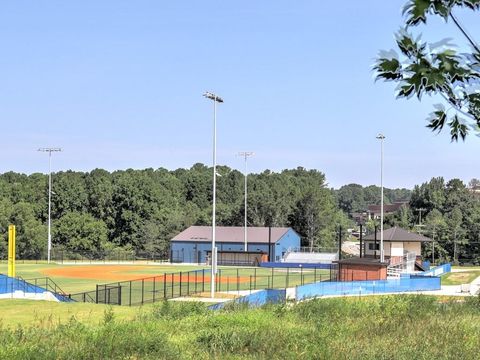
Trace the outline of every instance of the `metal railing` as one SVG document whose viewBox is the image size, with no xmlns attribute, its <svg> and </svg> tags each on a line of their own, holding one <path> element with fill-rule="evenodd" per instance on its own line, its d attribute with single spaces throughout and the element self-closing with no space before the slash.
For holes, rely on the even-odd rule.
<svg viewBox="0 0 480 360">
<path fill-rule="evenodd" d="M 322 247 L 312 247 L 314 248 L 306 247 L 291 247 L 287 249 L 287 252 L 311 253 L 338 253 L 338 248 L 332 247 L 328 248 Z"/>
<path fill-rule="evenodd" d="M 55 281 L 48 277 L 44 277 L 27 279 L 23 279 L 20 277 L 17 278 L 21 279 L 27 283 L 34 286 L 43 288 L 55 294 L 56 294 L 64 296 L 68 296 L 68 294 L 61 289 Z"/>
<path fill-rule="evenodd" d="M 24 279 L 21 277 L 11 278 L 13 277 L 2 276 L 3 280 L 0 284 L 0 292 L 5 293 L 13 293 L 16 291 L 20 291 L 24 293 L 32 293 L 36 294 L 45 292 L 46 291 L 51 292 L 58 300 L 63 301 L 69 301 L 69 296 L 51 279 L 47 277 L 30 279 Z"/>
</svg>

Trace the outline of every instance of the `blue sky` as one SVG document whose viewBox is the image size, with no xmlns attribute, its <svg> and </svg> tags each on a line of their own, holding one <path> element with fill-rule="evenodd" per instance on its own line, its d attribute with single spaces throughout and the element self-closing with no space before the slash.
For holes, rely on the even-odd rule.
<svg viewBox="0 0 480 360">
<path fill-rule="evenodd" d="M 330 186 L 336 187 L 353 182 L 367 185 L 379 182 L 379 144 L 375 137 L 378 132 L 385 133 L 385 185 L 391 187 L 409 187 L 428 180 L 433 176 L 458 177 L 466 181 L 480 176 L 478 154 L 480 139 L 473 136 L 464 143 L 450 143 L 448 134 L 435 135 L 425 128 L 427 117 L 435 100 L 394 100 L 394 84 L 374 83 L 371 67 L 378 50 L 394 48 L 394 33 L 402 23 L 401 9 L 405 1 L 372 0 L 368 1 L 214 1 L 102 0 L 62 1 L 18 0 L 0 4 L 0 116 L 2 127 L 0 171 L 46 172 L 48 164 L 46 155 L 36 152 L 37 147 L 60 146 L 65 150 L 54 157 L 54 170 L 90 170 L 98 167 L 110 170 L 130 168 L 189 167 L 196 162 L 211 163 L 212 139 L 212 107 L 201 95 L 206 90 L 217 92 L 226 101 L 218 108 L 218 163 L 241 169 L 244 163 L 234 154 L 243 150 L 254 151 L 257 155 L 248 162 L 252 172 L 298 167 L 315 168 L 325 173 Z M 457 29 L 438 20 L 421 29 L 425 38 L 434 41 L 459 35 Z M 457 13 L 473 35 L 480 39 L 479 14 Z"/>
</svg>

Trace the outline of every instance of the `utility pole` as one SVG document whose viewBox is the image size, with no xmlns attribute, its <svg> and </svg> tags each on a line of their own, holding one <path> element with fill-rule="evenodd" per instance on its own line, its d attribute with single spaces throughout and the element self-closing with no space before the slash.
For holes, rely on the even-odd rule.
<svg viewBox="0 0 480 360">
<path fill-rule="evenodd" d="M 217 103 L 223 103 L 223 99 L 218 96 L 214 94 L 206 91 L 203 95 L 204 97 L 213 101 L 213 185 L 212 208 L 212 238 L 211 261 L 211 298 L 215 298 L 215 282 L 217 262 L 217 253 L 215 244 L 216 236 L 216 178 L 217 176 L 216 167 L 216 109 Z"/>
<path fill-rule="evenodd" d="M 63 150 L 60 148 L 56 148 L 50 147 L 52 148 L 39 148 L 38 151 L 43 152 L 47 152 L 49 155 L 49 165 L 48 186 L 49 184 L 48 191 L 48 227 L 47 250 L 47 263 L 50 263 L 51 257 L 51 249 L 52 245 L 51 238 L 51 201 L 52 187 L 51 164 L 51 158 L 52 152 L 60 152 Z"/>
<path fill-rule="evenodd" d="M 383 232 L 384 222 L 384 201 L 383 174 L 383 145 L 385 137 L 383 134 L 379 134 L 376 138 L 380 140 L 381 144 L 381 213 L 380 234 L 380 262 L 384 262 L 385 261 L 384 254 L 384 249 L 383 242 L 384 236 Z"/>
<path fill-rule="evenodd" d="M 454 264 L 458 263 L 457 262 L 457 253 L 456 255 L 457 249 L 457 243 L 456 245 L 457 241 L 456 242 L 457 234 L 457 230 L 455 227 L 454 234 L 454 252 L 453 256 L 454 260 Z"/>
<path fill-rule="evenodd" d="M 432 263 L 434 266 L 435 262 L 435 225 L 434 228 L 432 239 Z"/>
<path fill-rule="evenodd" d="M 239 152 L 238 155 L 244 157 L 245 164 L 244 185 L 244 251 L 246 252 L 248 251 L 247 230 L 247 179 L 248 175 L 247 162 L 248 157 L 250 157 L 254 156 L 254 152 L 250 152 L 244 151 L 246 152 Z"/>
<path fill-rule="evenodd" d="M 342 260 L 342 227 L 340 224 L 338 233 L 339 235 L 338 241 L 338 245 L 339 257 L 338 255 L 339 260 Z"/>
<path fill-rule="evenodd" d="M 363 237 L 363 224 L 361 223 L 359 224 L 360 230 L 359 238 L 360 240 L 360 258 L 362 258 L 363 252 L 363 241 L 362 243 Z"/>
<path fill-rule="evenodd" d="M 423 225 L 422 224 L 422 212 L 426 211 L 426 209 L 424 208 L 418 208 L 420 209 L 415 210 L 419 212 L 419 226 Z"/>
</svg>

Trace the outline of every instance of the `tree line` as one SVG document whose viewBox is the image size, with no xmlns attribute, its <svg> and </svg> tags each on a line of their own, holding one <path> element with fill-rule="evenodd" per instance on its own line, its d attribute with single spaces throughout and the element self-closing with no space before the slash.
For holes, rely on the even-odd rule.
<svg viewBox="0 0 480 360">
<path fill-rule="evenodd" d="M 201 164 L 195 164 L 191 168 L 172 170 L 163 169 L 125 170 L 110 172 L 100 169 L 87 172 L 64 171 L 53 174 L 52 211 L 52 247 L 72 253 L 102 254 L 113 251 L 133 251 L 168 255 L 169 240 L 190 225 L 210 225 L 212 210 L 212 168 Z M 346 185 L 337 190 L 329 188 L 324 173 L 299 167 L 278 172 L 266 171 L 248 176 L 248 199 L 247 218 L 249 226 L 290 226 L 300 234 L 303 246 L 330 248 L 336 246 L 339 225 L 345 229 L 355 227 L 351 213 L 365 211 L 368 205 L 380 203 L 380 188 L 376 186 Z M 442 260 L 478 263 L 480 259 L 480 198 L 469 189 L 480 182 L 476 179 L 467 186 L 457 178 L 447 182 L 440 176 L 412 189 L 384 189 L 384 200 L 386 204 L 404 200 L 409 205 L 385 217 L 386 228 L 397 225 L 435 239 L 435 255 L 430 244 L 425 246 L 424 255 Z M 46 259 L 48 204 L 48 176 L 38 173 L 28 175 L 12 172 L 0 174 L 0 256 L 5 259 L 7 251 L 7 226 L 15 223 L 17 230 L 17 255 L 23 259 Z M 217 172 L 217 224 L 227 226 L 244 226 L 244 174 L 225 166 L 218 166 Z M 373 220 L 365 223 L 370 232 L 376 224 Z"/>
<path fill-rule="evenodd" d="M 467 184 L 458 179 L 452 179 L 448 181 L 441 177 L 434 177 L 430 181 L 415 186 L 413 190 L 403 189 L 385 189 L 384 200 L 385 204 L 402 201 L 407 204 L 394 213 L 385 215 L 385 228 L 396 226 L 415 232 L 420 233 L 434 240 L 434 244 L 424 244 L 423 255 L 428 259 L 438 261 L 450 261 L 456 263 L 465 263 L 480 264 L 480 181 L 474 178 Z M 380 203 L 379 188 L 375 186 L 363 187 L 357 184 L 350 184 L 342 187 L 336 192 L 338 205 L 342 210 L 351 215 L 356 212 L 362 213 L 366 211 L 368 205 Z M 373 233 L 375 226 L 379 227 L 379 220 L 370 219 L 365 222 L 367 230 Z"/>
<path fill-rule="evenodd" d="M 474 178 L 468 185 L 457 179 L 446 181 L 441 177 L 434 177 L 430 181 L 414 187 L 408 209 L 407 207 L 388 219 L 390 225 L 398 225 L 411 228 L 433 239 L 436 247 L 426 245 L 424 255 L 430 258 L 434 257 L 440 260 L 464 263 L 480 264 L 480 194 L 475 191 L 480 182 Z M 435 254 L 431 254 L 434 248 Z"/>
<path fill-rule="evenodd" d="M 201 164 L 195 164 L 189 169 L 168 170 L 164 169 L 125 170 L 110 172 L 100 169 L 87 172 L 64 171 L 53 174 L 52 201 L 52 243 L 54 249 L 63 249 L 71 253 L 91 252 L 99 254 L 116 250 L 128 250 L 168 254 L 169 240 L 179 232 L 192 225 L 210 225 L 212 209 L 212 168 Z M 349 221 L 345 213 L 338 208 L 334 191 L 328 188 L 324 174 L 316 170 L 300 168 L 277 172 L 266 171 L 248 176 L 248 226 L 291 226 L 301 235 L 305 246 L 334 247 L 336 226 L 343 223 L 346 228 Z M 17 253 L 19 258 L 32 259 L 46 258 L 48 206 L 48 180 L 47 175 L 36 173 L 30 175 L 8 172 L 0 175 L 0 249 L 2 256 L 6 256 L 8 223 L 15 224 L 17 229 Z M 217 172 L 217 225 L 242 226 L 244 221 L 244 175 L 240 172 L 225 166 L 218 166 Z"/>
</svg>

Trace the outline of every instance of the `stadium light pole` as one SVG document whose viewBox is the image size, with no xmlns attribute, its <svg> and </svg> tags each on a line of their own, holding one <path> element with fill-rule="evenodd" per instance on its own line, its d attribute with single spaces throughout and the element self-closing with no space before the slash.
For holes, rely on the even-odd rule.
<svg viewBox="0 0 480 360">
<path fill-rule="evenodd" d="M 383 145 L 385 137 L 382 133 L 378 134 L 376 138 L 380 140 L 381 146 L 381 164 L 380 168 L 381 176 L 380 178 L 381 182 L 381 211 L 380 232 L 380 261 L 383 262 L 385 261 L 384 254 L 383 238 L 384 234 L 383 235 L 384 217 L 384 201 L 383 196 L 384 198 L 383 179 Z"/>
<path fill-rule="evenodd" d="M 250 157 L 254 156 L 254 152 L 248 152 L 244 151 L 246 152 L 239 152 L 238 155 L 244 157 L 245 164 L 244 185 L 244 217 L 244 251 L 247 252 L 248 250 L 247 229 L 247 179 L 248 175 L 247 162 L 248 157 Z"/>
<path fill-rule="evenodd" d="M 52 152 L 60 152 L 63 150 L 60 148 L 39 148 L 38 151 L 43 152 L 48 152 L 49 156 L 49 171 L 48 182 L 49 186 L 48 193 L 48 227 L 47 250 L 47 263 L 50 263 L 51 255 L 51 201 L 52 187 L 51 164 L 51 160 Z"/>
<path fill-rule="evenodd" d="M 213 101 L 213 185 L 212 208 L 212 233 L 211 266 L 211 298 L 215 298 L 215 282 L 217 262 L 217 255 L 215 243 L 216 237 L 216 178 L 217 174 L 216 169 L 216 109 L 217 103 L 223 103 L 223 99 L 216 95 L 210 92 L 206 92 L 202 95 L 206 98 Z"/>
</svg>

